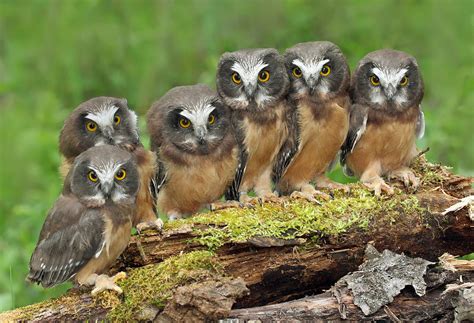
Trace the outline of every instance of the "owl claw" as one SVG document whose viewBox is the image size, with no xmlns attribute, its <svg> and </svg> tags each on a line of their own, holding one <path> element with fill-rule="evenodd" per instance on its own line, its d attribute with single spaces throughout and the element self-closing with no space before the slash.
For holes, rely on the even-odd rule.
<svg viewBox="0 0 474 323">
<path fill-rule="evenodd" d="M 326 201 L 330 199 L 330 196 L 327 194 L 316 190 L 313 192 L 307 192 L 295 191 L 291 193 L 290 198 L 297 199 L 304 199 L 310 202 L 322 205 L 322 203 L 315 198 L 319 197 Z"/>
<path fill-rule="evenodd" d="M 350 193 L 350 186 L 335 182 L 324 176 L 321 177 L 316 179 L 315 183 L 317 188 L 326 188 L 332 190 L 341 190 L 345 192 L 346 193 Z"/>
<path fill-rule="evenodd" d="M 393 195 L 394 191 L 392 187 L 385 183 L 385 182 L 382 178 L 378 177 L 377 178 L 369 182 L 365 182 L 364 185 L 374 192 L 375 196 L 380 196 L 382 192 L 383 192 L 389 195 Z"/>
<path fill-rule="evenodd" d="M 244 207 L 245 205 L 246 204 L 242 202 L 229 200 L 230 201 L 223 201 L 225 202 L 220 201 L 216 201 L 216 202 L 210 204 L 209 207 L 210 211 L 216 211 L 225 209 L 229 208 L 233 208 Z"/>
<path fill-rule="evenodd" d="M 389 176 L 390 179 L 398 179 L 403 182 L 404 186 L 407 188 L 411 187 L 415 189 L 420 185 L 420 180 L 414 175 L 413 171 L 408 168 L 405 167 L 395 171 L 391 172 Z"/>
<path fill-rule="evenodd" d="M 143 232 L 149 230 L 154 230 L 158 232 L 161 232 L 163 228 L 164 224 L 162 220 L 159 218 L 154 221 L 142 222 L 136 225 L 137 232 L 141 234 Z"/>
<path fill-rule="evenodd" d="M 116 284 L 116 282 L 127 277 L 126 273 L 124 272 L 120 272 L 112 277 L 110 277 L 106 275 L 100 275 L 96 277 L 94 289 L 91 291 L 91 295 L 94 296 L 105 290 L 112 290 L 118 293 L 118 294 L 122 294 L 123 290 Z"/>
</svg>

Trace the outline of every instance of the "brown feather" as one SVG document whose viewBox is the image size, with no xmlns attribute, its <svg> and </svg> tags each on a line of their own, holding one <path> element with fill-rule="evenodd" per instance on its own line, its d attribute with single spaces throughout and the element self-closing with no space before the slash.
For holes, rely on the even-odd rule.
<svg viewBox="0 0 474 323">
<path fill-rule="evenodd" d="M 328 103 L 322 106 L 317 106 L 307 101 L 301 101 L 298 106 L 299 120 L 301 132 L 300 135 L 300 150 L 293 160 L 279 184 L 279 188 L 282 192 L 287 193 L 299 188 L 301 185 L 309 182 L 319 175 L 323 174 L 336 156 L 346 137 L 349 125 L 349 119 L 347 107 L 347 102 L 340 100 L 346 104 L 343 107 L 335 103 Z"/>
<path fill-rule="evenodd" d="M 137 147 L 133 152 L 137 160 L 138 169 L 140 180 L 140 187 L 136 199 L 136 208 L 133 220 L 133 226 L 135 226 L 139 223 L 144 222 L 148 222 L 156 220 L 156 215 L 154 211 L 154 199 L 151 193 L 150 188 L 151 182 L 155 175 L 157 166 L 156 155 L 152 152 L 141 147 Z"/>
</svg>

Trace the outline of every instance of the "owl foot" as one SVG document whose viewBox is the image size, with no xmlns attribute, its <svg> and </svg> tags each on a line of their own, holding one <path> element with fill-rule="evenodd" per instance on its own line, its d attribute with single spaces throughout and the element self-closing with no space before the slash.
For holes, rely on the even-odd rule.
<svg viewBox="0 0 474 323">
<path fill-rule="evenodd" d="M 302 187 L 301 191 L 295 191 L 291 193 L 290 198 L 301 199 L 306 199 L 307 201 L 321 205 L 321 202 L 315 198 L 319 198 L 324 200 L 327 201 L 331 199 L 331 196 L 323 192 L 317 190 L 309 184 L 303 187 Z"/>
<path fill-rule="evenodd" d="M 325 176 L 321 176 L 321 177 L 316 178 L 315 183 L 317 188 L 326 188 L 332 190 L 341 190 L 345 192 L 346 193 L 350 193 L 350 186 L 335 182 L 331 180 Z"/>
<path fill-rule="evenodd" d="M 281 203 L 281 200 L 276 193 L 271 192 L 267 192 L 262 195 L 258 196 L 258 201 L 261 206 L 264 203 L 272 202 L 273 203 Z"/>
<path fill-rule="evenodd" d="M 394 191 L 392 187 L 385 183 L 385 182 L 382 178 L 378 177 L 374 179 L 369 181 L 364 182 L 363 184 L 371 190 L 374 191 L 375 196 L 380 196 L 382 192 L 383 192 L 389 195 L 393 195 Z"/>
<path fill-rule="evenodd" d="M 127 277 L 126 273 L 124 272 L 120 272 L 118 273 L 112 277 L 110 277 L 106 275 L 100 275 L 95 278 L 95 281 L 94 288 L 91 292 L 91 296 L 95 296 L 99 293 L 105 290 L 112 290 L 118 293 L 118 294 L 122 294 L 123 290 L 116 284 L 116 282 Z"/>
<path fill-rule="evenodd" d="M 412 187 L 410 188 L 416 189 L 420 185 L 420 181 L 414 174 L 412 170 L 406 167 L 397 170 L 390 173 L 389 176 L 390 179 L 398 179 L 403 182 L 404 186 L 407 188 Z"/>
<path fill-rule="evenodd" d="M 137 230 L 140 234 L 145 231 L 150 230 L 154 230 L 157 232 L 161 232 L 163 228 L 164 222 L 159 218 L 153 221 L 142 222 L 137 224 L 136 227 Z"/>
</svg>

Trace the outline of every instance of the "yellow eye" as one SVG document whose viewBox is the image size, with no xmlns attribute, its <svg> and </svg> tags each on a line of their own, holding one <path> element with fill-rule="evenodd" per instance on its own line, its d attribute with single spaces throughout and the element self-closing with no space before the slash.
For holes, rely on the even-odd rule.
<svg viewBox="0 0 474 323">
<path fill-rule="evenodd" d="M 181 118 L 179 121 L 179 123 L 180 127 L 185 128 L 189 128 L 191 124 L 191 123 L 188 119 L 184 118 Z"/>
<path fill-rule="evenodd" d="M 94 182 L 94 183 L 98 181 L 98 177 L 96 173 L 95 172 L 91 170 L 90 172 L 89 170 L 87 177 L 88 175 L 88 179 L 92 182 Z"/>
<path fill-rule="evenodd" d="M 121 121 L 121 120 L 120 116 L 116 115 L 114 117 L 114 123 L 115 125 L 119 125 Z"/>
<path fill-rule="evenodd" d="M 208 122 L 208 123 L 212 125 L 213 124 L 214 124 L 216 119 L 214 115 L 213 114 L 209 115 Z"/>
<path fill-rule="evenodd" d="M 400 83 L 400 86 L 406 86 L 408 83 L 408 78 L 407 76 L 403 76 L 403 77 Z"/>
<path fill-rule="evenodd" d="M 237 72 L 233 72 L 235 73 L 232 73 L 232 81 L 236 84 L 241 84 L 242 80 L 240 76 Z"/>
<path fill-rule="evenodd" d="M 265 83 L 266 82 L 270 79 L 270 73 L 268 71 L 264 70 L 263 70 L 259 73 L 258 78 L 258 80 L 261 82 Z"/>
<path fill-rule="evenodd" d="M 126 171 L 123 169 L 121 169 L 117 171 L 115 175 L 115 178 L 120 181 L 124 179 L 125 179 L 126 175 Z"/>
<path fill-rule="evenodd" d="M 376 86 L 380 85 L 380 81 L 378 77 L 376 75 L 372 75 L 370 78 L 370 81 L 372 85 Z"/>
<path fill-rule="evenodd" d="M 320 73 L 321 76 L 327 76 L 331 73 L 331 69 L 329 65 L 324 65 L 321 70 Z"/>
<path fill-rule="evenodd" d="M 292 72 L 293 76 L 295 76 L 297 78 L 301 78 L 302 76 L 302 72 L 300 68 L 298 67 L 294 67 L 296 68 L 293 68 Z"/>
<path fill-rule="evenodd" d="M 97 129 L 97 124 L 94 122 L 90 121 L 86 123 L 86 129 L 90 132 L 95 132 Z"/>
</svg>

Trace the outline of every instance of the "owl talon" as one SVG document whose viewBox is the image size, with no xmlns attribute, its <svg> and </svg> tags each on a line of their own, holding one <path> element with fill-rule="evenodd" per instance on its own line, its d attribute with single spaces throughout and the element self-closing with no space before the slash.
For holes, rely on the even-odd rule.
<svg viewBox="0 0 474 323">
<path fill-rule="evenodd" d="M 382 192 L 386 193 L 388 195 L 393 195 L 394 191 L 392 187 L 385 183 L 385 182 L 382 178 L 378 177 L 378 178 L 374 180 L 369 182 L 365 182 L 364 185 L 374 192 L 375 196 L 380 196 Z"/>
<path fill-rule="evenodd" d="M 345 192 L 343 193 L 350 193 L 350 186 L 335 182 L 324 176 L 320 176 L 322 177 L 316 178 L 315 183 L 317 188 L 325 188 L 331 190 L 341 190 Z"/>
<path fill-rule="evenodd" d="M 100 275 L 95 279 L 95 283 L 94 288 L 91 292 L 91 295 L 94 296 L 105 290 L 112 290 L 118 293 L 118 294 L 122 294 L 123 290 L 116 284 L 116 282 L 127 277 L 126 273 L 124 272 L 119 272 L 119 273 L 115 275 L 112 277 L 110 277 L 106 275 Z"/>
<path fill-rule="evenodd" d="M 304 199 L 310 202 L 321 205 L 323 204 L 314 197 L 316 196 L 321 196 L 319 193 L 326 195 L 328 194 L 326 194 L 321 192 L 317 193 L 312 193 L 297 191 L 293 191 L 295 192 L 291 193 L 290 198 L 297 199 Z"/>
<path fill-rule="evenodd" d="M 231 208 L 233 208 L 244 207 L 244 203 L 236 201 L 228 200 L 230 201 L 223 201 L 225 202 L 219 201 L 215 202 L 210 204 L 209 207 L 210 211 L 214 212 L 215 211 Z"/>
<path fill-rule="evenodd" d="M 159 218 L 154 221 L 142 222 L 136 225 L 137 232 L 141 234 L 143 232 L 149 230 L 154 230 L 157 232 L 161 232 L 163 228 L 164 225 L 163 221 Z"/>
<path fill-rule="evenodd" d="M 409 187 L 416 189 L 420 185 L 420 181 L 409 168 L 403 168 L 401 169 L 400 169 L 390 173 L 389 178 L 392 179 L 397 179 L 403 182 L 403 183 L 406 188 L 411 188 Z"/>
</svg>

